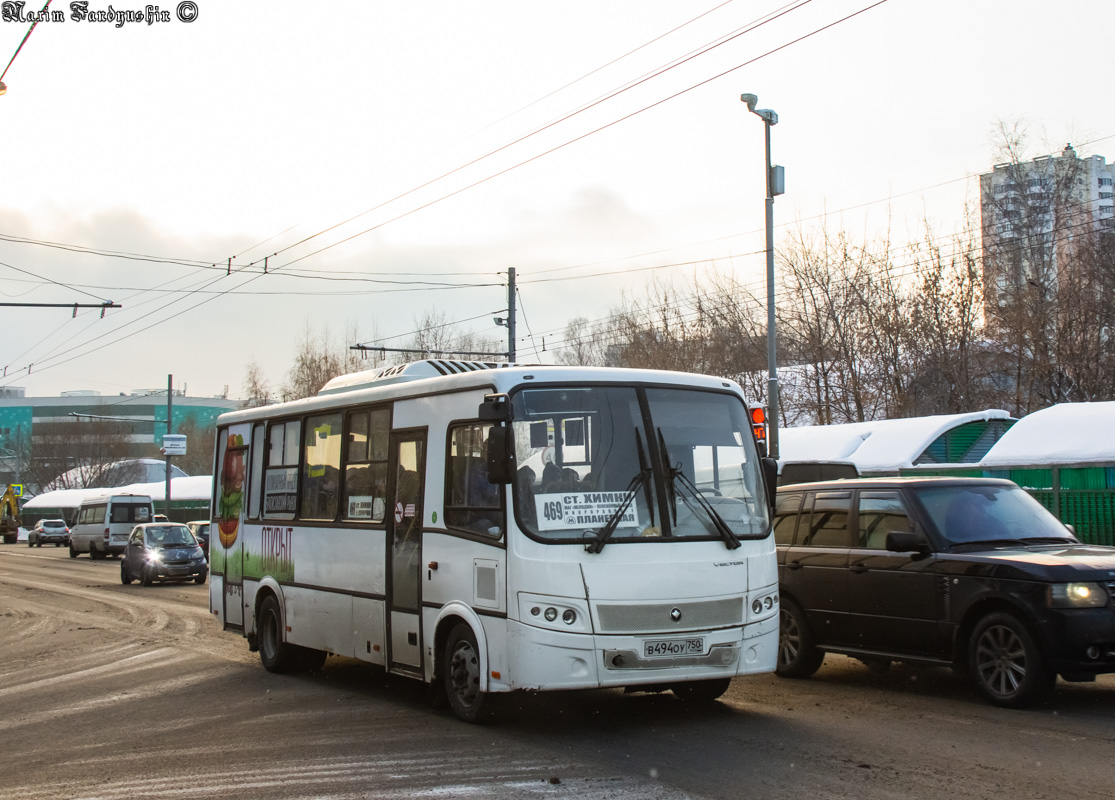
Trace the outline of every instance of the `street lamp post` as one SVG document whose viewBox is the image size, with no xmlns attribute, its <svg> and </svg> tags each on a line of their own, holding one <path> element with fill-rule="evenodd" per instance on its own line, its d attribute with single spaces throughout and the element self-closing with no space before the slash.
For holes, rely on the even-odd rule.
<svg viewBox="0 0 1115 800">
<path fill-rule="evenodd" d="M 771 109 L 756 109 L 757 94 L 742 94 L 741 99 L 747 106 L 749 111 L 757 115 L 764 121 L 765 135 L 765 162 L 767 187 L 765 209 L 767 276 L 767 356 L 768 378 L 768 451 L 771 458 L 777 459 L 779 455 L 778 423 L 779 415 L 779 399 L 776 358 L 775 293 L 773 231 L 773 209 L 774 197 L 784 193 L 784 167 L 771 165 L 770 128 L 778 122 L 778 115 Z"/>
</svg>

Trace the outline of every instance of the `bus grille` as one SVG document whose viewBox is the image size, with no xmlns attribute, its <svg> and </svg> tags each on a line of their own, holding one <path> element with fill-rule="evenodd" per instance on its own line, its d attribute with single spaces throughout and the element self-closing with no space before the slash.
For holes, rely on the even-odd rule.
<svg viewBox="0 0 1115 800">
<path fill-rule="evenodd" d="M 735 626 L 743 624 L 743 597 L 705 601 L 684 601 L 638 605 L 628 604 L 597 604 L 596 610 L 600 633 L 659 633 Z M 675 609 L 681 614 L 675 621 Z"/>
</svg>

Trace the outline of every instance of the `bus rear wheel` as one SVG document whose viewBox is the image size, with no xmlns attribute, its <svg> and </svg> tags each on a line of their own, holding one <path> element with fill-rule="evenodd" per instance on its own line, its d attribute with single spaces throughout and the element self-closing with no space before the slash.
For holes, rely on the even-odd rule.
<svg viewBox="0 0 1115 800">
<path fill-rule="evenodd" d="M 492 696 L 482 690 L 479 654 L 476 638 L 470 626 L 464 623 L 458 623 L 451 630 L 443 652 L 442 674 L 450 707 L 458 718 L 469 723 L 481 723 L 490 718 L 493 703 Z"/>
<path fill-rule="evenodd" d="M 267 671 L 274 673 L 284 673 L 304 671 L 315 671 L 321 668 L 328 653 L 284 642 L 281 610 L 277 599 L 272 594 L 263 600 L 260 606 L 257 623 L 259 650 L 262 664 Z"/>
</svg>

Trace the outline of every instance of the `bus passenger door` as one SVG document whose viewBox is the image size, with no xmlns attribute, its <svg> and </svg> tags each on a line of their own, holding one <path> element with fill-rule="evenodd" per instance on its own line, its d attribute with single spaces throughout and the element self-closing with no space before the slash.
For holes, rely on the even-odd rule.
<svg viewBox="0 0 1115 800">
<path fill-rule="evenodd" d="M 420 622 L 421 537 L 423 524 L 423 502 L 425 463 L 425 430 L 391 433 L 388 496 L 389 500 L 386 517 L 386 556 L 389 581 L 387 593 L 388 643 L 388 663 L 391 670 L 420 674 L 422 665 Z"/>
<path fill-rule="evenodd" d="M 210 529 L 217 535 L 210 535 L 210 564 L 212 573 L 221 577 L 224 629 L 242 631 L 244 627 L 243 569 L 245 480 L 250 433 L 248 425 L 238 425 L 221 432 L 218 443 L 218 472 L 214 502 L 214 519 Z"/>
</svg>

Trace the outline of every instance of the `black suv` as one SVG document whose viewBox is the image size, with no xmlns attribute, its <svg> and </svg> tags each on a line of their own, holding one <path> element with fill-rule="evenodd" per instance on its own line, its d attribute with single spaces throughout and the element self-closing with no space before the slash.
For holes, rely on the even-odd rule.
<svg viewBox="0 0 1115 800">
<path fill-rule="evenodd" d="M 1115 548 L 1085 545 L 1031 496 L 1010 481 L 972 478 L 895 478 L 842 480 L 779 487 L 774 524 L 782 604 L 777 674 L 786 677 L 808 677 L 820 667 L 826 652 L 844 653 L 883 669 L 893 660 L 947 665 L 968 671 L 979 690 L 994 704 L 1011 707 L 1027 706 L 1051 692 L 1058 674 L 1068 681 L 1092 681 L 1097 674 L 1115 672 Z"/>
</svg>

